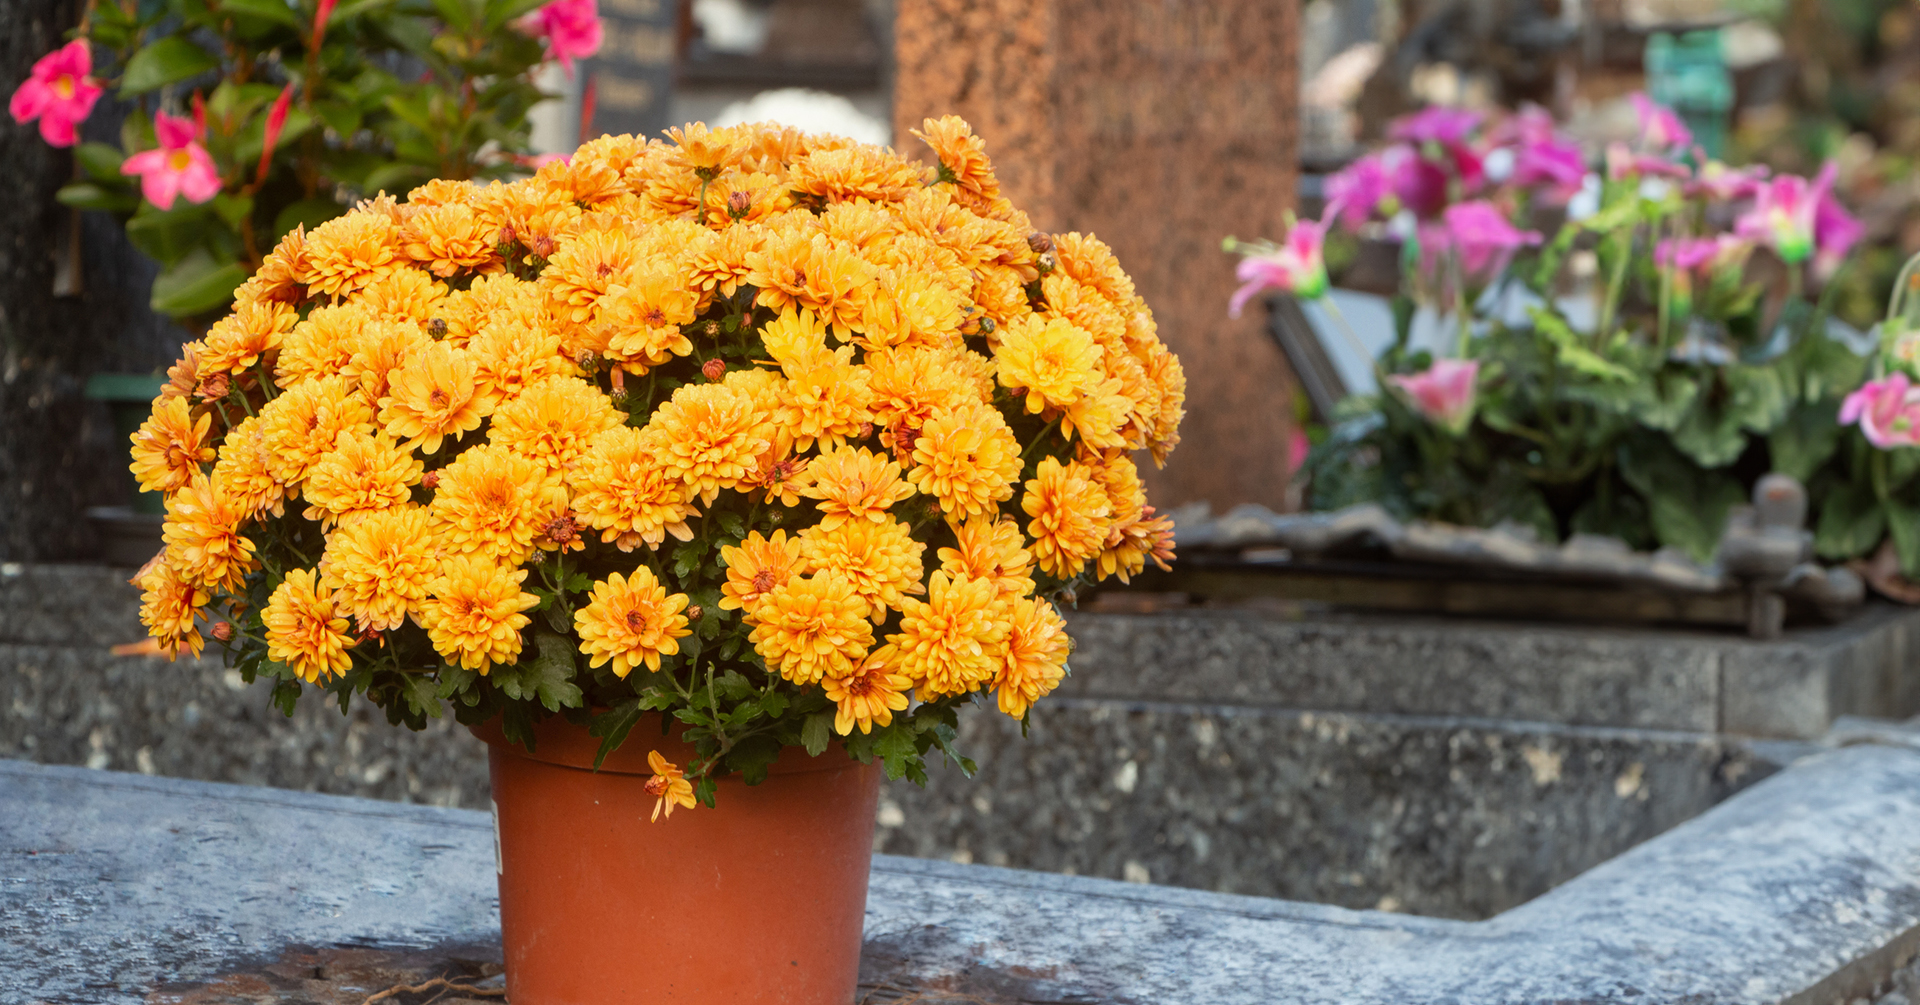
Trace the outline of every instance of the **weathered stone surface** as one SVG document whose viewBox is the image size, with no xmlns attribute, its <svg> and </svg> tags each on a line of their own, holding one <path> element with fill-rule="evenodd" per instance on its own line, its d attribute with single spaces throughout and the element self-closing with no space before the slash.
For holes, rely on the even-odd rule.
<svg viewBox="0 0 1920 1005">
<path fill-rule="evenodd" d="M 964 717 L 960 744 L 981 766 L 973 780 L 952 769 L 934 770 L 927 790 L 894 783 L 884 791 L 876 851 L 1430 915 L 1480 919 L 1514 906 L 1693 816 L 1775 769 L 1739 741 L 1703 735 L 1471 720 L 1368 716 L 1225 707 L 1054 699 L 1035 707 L 1024 742 L 1018 723 L 999 715 Z"/>
<path fill-rule="evenodd" d="M 931 988 L 973 992 L 990 1001 L 1263 1003 L 1562 1002 L 1841 1002 L 1887 987 L 1920 938 L 1920 753 L 1899 747 L 1857 746 L 1810 758 L 1679 827 L 1493 920 L 1471 923 L 876 855 L 870 889 L 863 982 L 903 992 Z M 164 983 L 202 980 L 278 957 L 292 945 L 419 947 L 484 960 L 498 937 L 490 825 L 479 813 L 0 762 L 0 987 L 0 1004 L 40 1001 L 133 1005 Z"/>
<path fill-rule="evenodd" d="M 1789 631 L 1781 640 L 1762 642 L 1724 633 L 1490 622 L 1458 619 L 1319 614 L 1298 621 L 1252 610 L 1195 610 L 1144 615 L 1080 614 L 1071 617 L 1074 672 L 1059 693 L 1083 697 L 1211 702 L 1372 713 L 1447 715 L 1809 739 L 1817 738 L 1841 714 L 1901 718 L 1920 712 L 1920 610 L 1879 604 L 1841 625 Z"/>
<path fill-rule="evenodd" d="M 1222 237 L 1278 236 L 1295 185 L 1298 6 L 1295 0 L 1177 3 L 1155 0 L 902 0 L 895 11 L 895 137 L 902 150 L 919 146 L 908 136 L 925 118 L 959 113 L 984 137 L 1006 192 L 1043 230 L 1092 232 L 1109 243 L 1153 310 L 1162 336 L 1182 360 L 1190 383 L 1184 441 L 1164 472 L 1148 472 L 1150 495 L 1162 506 L 1205 498 L 1222 507 L 1249 500 L 1285 506 L 1291 374 L 1256 314 L 1229 321 L 1224 310 L 1235 284 L 1232 258 L 1219 251 Z"/>
</svg>

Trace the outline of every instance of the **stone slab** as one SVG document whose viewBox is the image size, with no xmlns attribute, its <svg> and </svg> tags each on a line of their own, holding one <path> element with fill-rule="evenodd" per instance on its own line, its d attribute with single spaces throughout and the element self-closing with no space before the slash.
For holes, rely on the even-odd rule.
<svg viewBox="0 0 1920 1005">
<path fill-rule="evenodd" d="M 1222 237 L 1279 237 L 1297 184 L 1298 0 L 1217 0 L 1207 3 L 1154 0 L 902 0 L 895 7 L 894 121 L 896 146 L 917 156 L 926 149 L 908 134 L 926 118 L 958 113 L 983 137 L 1006 193 L 1043 231 L 1094 233 L 1110 245 L 1155 314 L 1161 336 L 1182 360 L 1189 386 L 1183 444 L 1164 471 L 1143 470 L 1156 506 L 1208 498 L 1220 509 L 1248 500 L 1288 509 L 1287 437 L 1293 426 L 1290 370 L 1255 310 L 1230 320 L 1225 310 L 1235 284 L 1233 258 L 1220 250 Z"/>
<path fill-rule="evenodd" d="M 1065 876 L 875 856 L 862 979 L 908 993 L 916 988 L 988 991 L 997 1001 L 1266 1003 L 1545 1002 L 1688 1002 L 1727 1005 L 1843 1001 L 1888 987 L 1920 937 L 1920 753 L 1902 746 L 1858 745 L 1808 758 L 1691 821 L 1489 922 L 1459 922 Z M 35 1001 L 137 1004 L 164 984 L 209 979 L 300 946 L 486 947 L 498 939 L 490 824 L 481 813 L 0 761 L 0 974 L 0 1005 Z"/>
<path fill-rule="evenodd" d="M 1034 708 L 1025 740 L 1018 723 L 994 713 L 963 716 L 960 745 L 981 767 L 972 780 L 950 768 L 932 770 L 927 789 L 895 782 L 884 789 L 876 851 L 1446 917 L 1482 919 L 1519 904 L 1708 809 L 1776 769 L 1775 753 L 1715 735 L 1476 720 L 1357 715 L 1210 705 L 1053 699 Z"/>
<path fill-rule="evenodd" d="M 1875 604 L 1841 625 L 1789 631 L 1782 640 L 1756 641 L 1731 633 L 1317 613 L 1305 618 L 1244 609 L 1199 609 L 1135 615 L 1082 613 L 1071 616 L 1074 672 L 1060 693 L 1091 698 L 1220 702 L 1363 713 L 1462 716 L 1816 740 L 1842 714 L 1901 719 L 1920 711 L 1920 609 Z"/>
</svg>

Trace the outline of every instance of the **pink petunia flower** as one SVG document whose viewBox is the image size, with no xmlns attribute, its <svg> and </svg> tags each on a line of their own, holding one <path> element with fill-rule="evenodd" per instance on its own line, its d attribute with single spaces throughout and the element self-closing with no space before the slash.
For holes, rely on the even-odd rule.
<svg viewBox="0 0 1920 1005">
<path fill-rule="evenodd" d="M 1654 101 L 1643 92 L 1636 92 L 1629 96 L 1639 120 L 1639 141 L 1642 149 L 1662 153 L 1670 153 L 1691 146 L 1693 137 L 1689 128 L 1672 108 Z"/>
<path fill-rule="evenodd" d="M 1317 299 L 1327 292 L 1329 281 L 1324 265 L 1323 246 L 1326 224 L 1320 221 L 1301 220 L 1294 223 L 1282 245 L 1246 255 L 1237 268 L 1236 274 L 1243 284 L 1234 294 L 1229 303 L 1229 317 L 1239 317 L 1244 305 L 1254 296 L 1268 289 L 1278 289 L 1304 299 Z"/>
<path fill-rule="evenodd" d="M 523 29 L 532 36 L 546 38 L 549 57 L 556 59 L 571 73 L 574 60 L 594 56 L 602 45 L 602 27 L 598 15 L 597 0 L 553 0 L 530 15 L 523 21 Z"/>
<path fill-rule="evenodd" d="M 1458 252 L 1462 269 L 1471 285 L 1485 285 L 1502 269 L 1520 247 L 1542 243 L 1543 235 L 1534 231 L 1521 231 L 1512 224 L 1504 212 L 1486 201 L 1470 201 L 1448 207 L 1443 215 L 1444 228 L 1438 231 L 1442 245 Z"/>
<path fill-rule="evenodd" d="M 1471 421 L 1476 401 L 1478 362 L 1471 360 L 1441 359 L 1433 362 L 1427 371 L 1414 375 L 1392 375 L 1388 379 L 1405 393 L 1422 415 L 1435 424 L 1455 434 L 1463 432 Z"/>
<path fill-rule="evenodd" d="M 1920 389 L 1915 389 L 1905 374 L 1897 372 L 1881 380 L 1870 381 L 1844 399 L 1838 417 L 1842 425 L 1857 423 L 1870 443 L 1881 449 L 1920 445 Z"/>
<path fill-rule="evenodd" d="M 28 78 L 11 96 L 8 109 L 15 121 L 21 124 L 38 118 L 40 132 L 45 142 L 57 147 L 68 147 L 77 143 L 76 126 L 87 118 L 103 89 L 91 77 L 91 50 L 87 39 L 81 38 L 72 41 L 35 61 Z"/>
<path fill-rule="evenodd" d="M 154 126 L 159 148 L 137 153 L 127 158 L 121 168 L 123 174 L 141 176 L 143 193 L 147 200 L 163 211 L 171 209 L 177 194 L 194 203 L 203 203 L 213 198 L 221 190 L 221 180 L 209 154 L 197 141 L 201 131 L 191 120 L 157 112 Z"/>
<path fill-rule="evenodd" d="M 1797 175 L 1776 176 L 1758 188 L 1754 206 L 1736 220 L 1736 234 L 1769 246 L 1788 264 L 1800 264 L 1815 252 L 1819 204 L 1829 196 L 1837 167 L 1830 161 L 1812 183 Z M 1830 238 L 1836 242 L 1844 235 L 1830 231 Z"/>
<path fill-rule="evenodd" d="M 1586 160 L 1581 147 L 1572 140 L 1551 137 L 1523 144 L 1516 150 L 1512 182 L 1519 186 L 1539 189 L 1550 204 L 1563 205 L 1583 187 L 1587 173 Z"/>
</svg>

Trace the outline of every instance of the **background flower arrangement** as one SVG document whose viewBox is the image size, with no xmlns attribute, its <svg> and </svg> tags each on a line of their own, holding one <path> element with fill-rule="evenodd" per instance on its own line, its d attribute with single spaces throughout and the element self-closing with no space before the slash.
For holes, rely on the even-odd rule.
<svg viewBox="0 0 1920 1005">
<path fill-rule="evenodd" d="M 1163 458 L 1177 441 L 1185 379 L 1124 272 L 1096 238 L 1040 235 L 1000 193 L 981 141 L 954 117 L 925 124 L 937 171 L 847 140 L 770 127 L 671 130 L 674 143 L 608 136 L 512 185 L 437 180 L 285 238 L 237 294 L 236 308 L 187 349 L 134 447 L 141 484 L 167 493 L 166 548 L 140 575 L 146 624 L 171 653 L 217 640 L 247 679 L 270 675 L 284 710 L 313 686 L 347 704 L 357 694 L 416 729 L 450 701 L 463 724 L 500 720 L 510 741 L 532 743 L 531 725 L 555 712 L 592 728 L 603 759 L 649 711 L 666 712 L 701 755 L 692 765 L 654 765 L 664 807 L 711 801 L 715 777 L 736 771 L 755 783 L 784 746 L 820 753 L 837 733 L 852 756 L 920 780 L 931 748 L 950 755 L 956 708 L 992 691 L 1000 711 L 1019 718 L 1063 677 L 1069 642 L 1054 602 L 1088 579 L 1128 575 L 1171 556 L 1171 524 L 1145 503 L 1132 452 Z"/>
<path fill-rule="evenodd" d="M 1841 405 L 1867 374 L 1868 359 L 1829 330 L 1828 301 L 1862 227 L 1833 199 L 1831 165 L 1813 180 L 1708 161 L 1673 112 L 1638 96 L 1640 135 L 1610 147 L 1597 174 L 1544 111 L 1532 108 L 1492 121 L 1470 112 L 1434 108 L 1396 123 L 1388 146 L 1330 178 L 1324 218 L 1296 224 L 1285 245 L 1248 247 L 1236 307 L 1259 289 L 1278 287 L 1316 298 L 1325 292 L 1324 239 L 1331 230 L 1402 240 L 1404 293 L 1395 302 L 1396 340 L 1377 362 L 1384 393 L 1354 401 L 1306 462 L 1313 509 L 1377 499 L 1397 514 L 1484 527 L 1511 520 L 1555 541 L 1574 531 L 1615 535 L 1640 548 L 1675 547 L 1703 561 L 1715 551 L 1727 513 L 1765 472 L 1782 471 L 1808 483 L 1817 520 L 1816 551 L 1830 560 L 1858 557 L 1878 547 L 1888 524 L 1860 518 L 1874 496 L 1868 439 L 1844 428 Z M 1413 317 L 1423 307 L 1443 319 L 1449 345 L 1439 353 L 1409 344 Z M 1909 572 L 1920 572 L 1920 540 L 1902 550 Z"/>
<path fill-rule="evenodd" d="M 411 187 L 433 178 L 491 178 L 528 170 L 528 109 L 546 97 L 534 85 L 535 72 L 548 61 L 570 62 L 597 51 L 601 35 L 594 0 L 298 0 L 221 0 L 217 3 L 91 0 L 72 41 L 40 60 L 9 101 L 15 121 L 37 120 L 46 142 L 75 147 L 78 127 L 109 87 L 130 103 L 118 146 L 91 142 L 76 145 L 76 180 L 58 193 L 67 206 L 109 212 L 124 220 L 130 240 L 162 266 L 151 295 L 153 308 L 197 328 L 217 314 L 285 233 L 338 216 L 360 196 Z M 95 52 L 107 55 L 96 77 Z"/>
</svg>

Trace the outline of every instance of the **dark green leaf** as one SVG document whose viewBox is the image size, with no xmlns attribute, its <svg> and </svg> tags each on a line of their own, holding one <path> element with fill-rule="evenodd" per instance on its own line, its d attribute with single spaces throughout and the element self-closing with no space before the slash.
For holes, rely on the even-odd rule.
<svg viewBox="0 0 1920 1005">
<path fill-rule="evenodd" d="M 624 741 L 634 725 L 638 723 L 645 713 L 640 698 L 630 698 L 616 704 L 606 712 L 594 717 L 589 728 L 589 735 L 602 738 L 602 742 L 596 752 L 594 763 L 595 770 L 599 769 L 607 756 L 616 750 Z"/>
<path fill-rule="evenodd" d="M 276 241 L 299 225 L 305 225 L 309 231 L 319 224 L 343 214 L 346 209 L 331 199 L 306 199 L 289 204 L 276 215 L 273 228 Z"/>
<path fill-rule="evenodd" d="M 253 197 L 222 192 L 215 196 L 212 202 L 216 215 L 233 230 L 240 231 L 246 224 L 252 212 L 254 202 Z"/>
<path fill-rule="evenodd" d="M 281 678 L 277 680 L 270 695 L 270 702 L 289 718 L 293 716 L 301 691 L 301 685 L 298 679 Z"/>
<path fill-rule="evenodd" d="M 201 249 L 188 255 L 157 276 L 152 289 L 151 307 L 157 312 L 178 318 L 206 313 L 229 302 L 235 289 L 247 279 L 247 273 L 243 266 L 232 262 L 221 263 Z"/>
<path fill-rule="evenodd" d="M 876 731 L 875 752 L 883 759 L 887 778 L 892 781 L 907 775 L 910 761 L 917 760 L 918 751 L 914 732 L 906 722 L 897 719 L 894 724 Z"/>
<path fill-rule="evenodd" d="M 79 210 L 96 210 L 119 214 L 133 213 L 139 205 L 139 196 L 124 189 L 110 188 L 87 182 L 75 182 L 64 186 L 56 192 L 56 199 L 62 204 Z"/>
<path fill-rule="evenodd" d="M 438 674 L 439 679 L 437 696 L 442 699 L 449 699 L 465 693 L 480 676 L 475 671 L 456 666 L 448 666 L 441 669 Z"/>
<path fill-rule="evenodd" d="M 75 147 L 75 158 L 82 170 L 91 178 L 106 183 L 124 183 L 129 179 L 120 172 L 125 157 L 120 150 L 110 145 L 96 142 L 85 142 Z"/>
<path fill-rule="evenodd" d="M 1887 517 L 1870 487 L 1864 484 L 1842 482 L 1820 500 L 1820 512 L 1815 535 L 1815 552 L 1823 558 L 1837 562 L 1863 556 L 1877 548 L 1886 533 Z"/>
<path fill-rule="evenodd" d="M 770 766 L 780 755 L 781 746 L 772 736 L 759 734 L 745 738 L 727 755 L 726 762 L 729 769 L 740 773 L 746 785 L 756 785 L 765 780 Z"/>
<path fill-rule="evenodd" d="M 306 27 L 305 21 L 293 8 L 280 0 L 220 0 L 219 6 L 221 10 L 284 25 L 298 30 Z"/>
<path fill-rule="evenodd" d="M 122 96 L 140 94 L 214 70 L 220 65 L 218 58 L 179 34 L 167 34 L 135 53 L 128 63 L 120 88 Z"/>
<path fill-rule="evenodd" d="M 417 714 L 423 714 L 432 718 L 439 718 L 443 712 L 438 694 L 438 687 L 433 678 L 425 674 L 405 674 L 402 693 L 408 708 Z"/>
<path fill-rule="evenodd" d="M 1891 498 L 1886 505 L 1886 523 L 1898 556 L 1902 575 L 1912 579 L 1920 579 L 1920 507 Z"/>
<path fill-rule="evenodd" d="M 1789 475 L 1805 483 L 1832 456 L 1839 441 L 1841 429 L 1836 420 L 1837 402 L 1816 400 L 1795 405 L 1786 417 L 1767 437 L 1773 470 Z"/>
<path fill-rule="evenodd" d="M 1717 547 L 1729 509 L 1745 501 L 1746 495 L 1739 482 L 1723 472 L 1700 470 L 1658 437 L 1642 436 L 1621 447 L 1619 469 L 1626 480 L 1647 500 L 1654 533 L 1662 545 L 1677 548 L 1699 561 L 1708 561 Z"/>
<path fill-rule="evenodd" d="M 830 711 L 822 711 L 807 717 L 802 730 L 802 743 L 809 756 L 819 756 L 826 748 L 829 742 L 831 726 L 834 718 L 834 713 Z"/>
<path fill-rule="evenodd" d="M 573 680 L 576 670 L 574 647 L 568 640 L 556 634 L 542 630 L 536 633 L 537 654 L 530 659 L 523 653 L 520 662 L 511 667 L 496 668 L 493 674 L 495 684 L 507 697 L 516 701 L 537 700 L 550 711 L 557 712 L 563 708 L 578 707 L 583 704 L 584 694 Z"/>
</svg>

